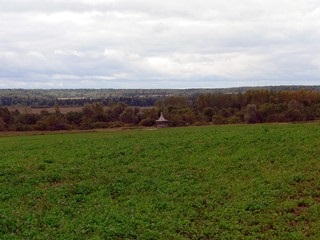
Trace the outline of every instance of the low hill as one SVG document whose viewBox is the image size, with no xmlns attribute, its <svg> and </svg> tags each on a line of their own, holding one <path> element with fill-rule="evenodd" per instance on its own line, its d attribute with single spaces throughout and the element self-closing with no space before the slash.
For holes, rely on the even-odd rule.
<svg viewBox="0 0 320 240">
<path fill-rule="evenodd" d="M 100 101 L 106 104 L 120 101 L 126 103 L 131 106 L 153 106 L 156 101 L 171 96 L 177 96 L 194 97 L 200 94 L 220 94 L 243 93 L 250 90 L 269 90 L 276 91 L 299 90 L 305 90 L 320 91 L 320 86 L 267 86 L 263 87 L 246 87 L 228 88 L 206 89 L 0 89 L 0 106 L 7 106 L 18 105 L 38 107 L 52 107 L 56 103 L 62 106 L 82 106 L 86 103 Z"/>
</svg>

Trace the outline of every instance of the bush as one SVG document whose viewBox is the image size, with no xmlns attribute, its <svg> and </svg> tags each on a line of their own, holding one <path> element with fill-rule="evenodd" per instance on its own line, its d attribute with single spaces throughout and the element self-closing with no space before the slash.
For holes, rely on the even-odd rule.
<svg viewBox="0 0 320 240">
<path fill-rule="evenodd" d="M 202 121 L 198 121 L 193 124 L 195 126 L 201 126 L 208 125 L 208 122 Z"/>
<path fill-rule="evenodd" d="M 124 123 L 120 121 L 113 121 L 115 122 L 110 122 L 109 125 L 110 128 L 116 128 L 124 126 Z"/>
<path fill-rule="evenodd" d="M 0 131 L 5 131 L 6 129 L 6 123 L 4 121 L 2 117 L 0 117 Z"/>
<path fill-rule="evenodd" d="M 228 122 L 226 118 L 220 115 L 214 115 L 212 118 L 212 123 L 217 125 L 222 124 L 227 124 Z"/>
<path fill-rule="evenodd" d="M 35 126 L 35 130 L 44 131 L 42 130 L 47 130 L 48 128 L 47 123 L 43 121 L 38 121 Z"/>
<path fill-rule="evenodd" d="M 141 126 L 154 126 L 155 124 L 155 120 L 151 118 L 148 118 L 141 120 L 139 124 Z"/>
<path fill-rule="evenodd" d="M 22 123 L 18 123 L 16 126 L 16 131 L 31 131 L 35 130 L 33 127 L 33 126 L 21 124 Z"/>
<path fill-rule="evenodd" d="M 108 128 L 109 126 L 110 125 L 106 122 L 96 122 L 91 124 L 92 128 L 96 129 L 99 128 Z"/>
<path fill-rule="evenodd" d="M 242 121 L 240 117 L 236 116 L 233 116 L 228 119 L 228 123 L 233 124 L 241 123 Z"/>
</svg>

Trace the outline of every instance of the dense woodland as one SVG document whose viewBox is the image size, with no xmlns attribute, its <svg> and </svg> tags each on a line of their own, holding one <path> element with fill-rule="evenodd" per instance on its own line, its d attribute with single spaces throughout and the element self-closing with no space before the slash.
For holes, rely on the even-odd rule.
<svg viewBox="0 0 320 240">
<path fill-rule="evenodd" d="M 320 91 L 320 86 L 271 86 L 269 87 L 243 87 L 233 88 L 211 89 L 0 89 L 0 106 L 9 106 L 20 105 L 34 107 L 53 107 L 56 103 L 60 106 L 84 106 L 84 104 L 89 103 L 101 102 L 106 106 L 114 102 L 122 102 L 130 106 L 146 107 L 150 107 L 154 106 L 156 102 L 170 96 L 182 96 L 193 100 L 198 96 L 202 94 L 231 94 L 244 93 L 248 91 L 263 90 L 269 90 L 274 92 L 303 90 L 310 91 Z"/>
<path fill-rule="evenodd" d="M 91 102 L 84 102 L 81 111 L 71 111 L 67 113 L 63 113 L 59 110 L 62 106 L 57 98 L 54 103 L 54 112 L 49 112 L 45 109 L 38 114 L 10 110 L 4 103 L 0 109 L 0 131 L 62 130 L 106 128 L 129 126 L 153 126 L 161 111 L 168 120 L 171 126 L 205 125 L 210 124 L 227 124 L 250 123 L 283 122 L 311 121 L 320 119 L 320 92 L 315 90 L 288 90 L 256 89 L 252 90 L 234 92 L 189 94 L 180 94 L 174 95 L 165 91 L 161 94 L 154 92 L 157 97 L 151 106 L 143 107 L 123 101 L 110 101 L 107 102 L 91 99 Z M 130 95 L 126 97 L 130 99 Z M 84 99 L 77 99 L 80 101 Z"/>
</svg>

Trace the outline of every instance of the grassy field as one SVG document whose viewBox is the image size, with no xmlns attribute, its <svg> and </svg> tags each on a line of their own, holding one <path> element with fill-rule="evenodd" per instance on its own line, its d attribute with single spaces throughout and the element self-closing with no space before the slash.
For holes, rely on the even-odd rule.
<svg viewBox="0 0 320 240">
<path fill-rule="evenodd" d="M 260 239 L 320 239 L 320 124 L 308 124 L 221 126 L 189 128 L 162 129 L 153 131 L 141 130 L 24 136 L 0 136 L 0 239 Z"/>
</svg>

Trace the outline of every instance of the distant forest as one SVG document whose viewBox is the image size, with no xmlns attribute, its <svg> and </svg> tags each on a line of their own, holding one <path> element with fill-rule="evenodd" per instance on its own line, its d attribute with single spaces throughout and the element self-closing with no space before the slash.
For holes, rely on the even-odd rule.
<svg viewBox="0 0 320 240">
<path fill-rule="evenodd" d="M 83 106 L 87 103 L 101 102 L 105 105 L 116 102 L 122 102 L 130 106 L 145 107 L 154 106 L 156 102 L 170 96 L 182 96 L 190 99 L 194 99 L 201 94 L 236 94 L 254 90 L 269 90 L 273 92 L 304 90 L 320 92 L 320 86 L 270 86 L 268 87 L 250 87 L 228 88 L 206 89 L 45 89 L 0 89 L 0 106 L 11 106 L 18 105 L 34 107 L 53 107 L 56 103 L 60 106 Z"/>
<path fill-rule="evenodd" d="M 221 124 L 255 123 L 276 122 L 292 122 L 320 120 L 320 86 L 282 86 L 277 87 L 214 89 L 188 89 L 184 90 L 172 89 L 157 89 L 145 90 L 141 89 L 127 90 L 103 89 L 99 90 L 91 89 L 40 90 L 6 89 L 0 90 L 0 131 L 66 130 L 81 129 L 108 128 L 129 126 L 153 126 L 161 111 L 169 121 L 169 126 L 179 126 Z M 26 111 L 20 112 L 16 106 L 24 106 L 42 108 L 39 114 Z M 68 106 L 71 110 L 63 114 L 61 109 Z M 48 112 L 47 107 L 53 107 L 53 111 Z M 78 107 L 78 111 L 73 111 L 73 107 Z"/>
</svg>

